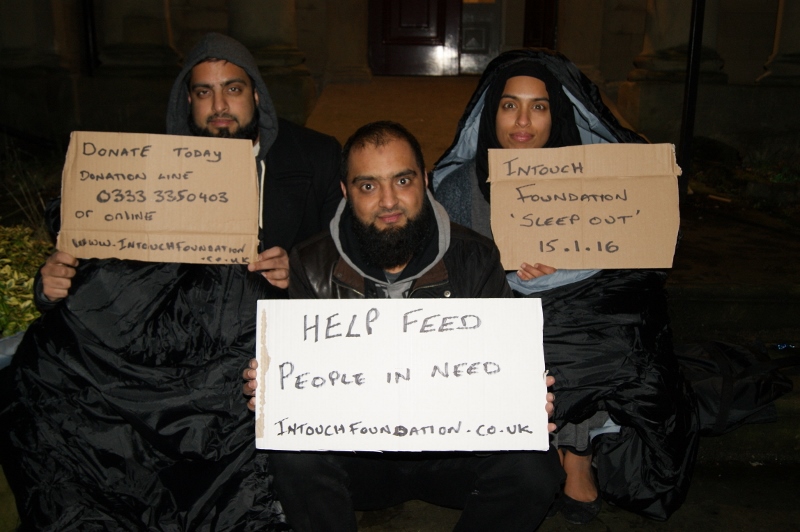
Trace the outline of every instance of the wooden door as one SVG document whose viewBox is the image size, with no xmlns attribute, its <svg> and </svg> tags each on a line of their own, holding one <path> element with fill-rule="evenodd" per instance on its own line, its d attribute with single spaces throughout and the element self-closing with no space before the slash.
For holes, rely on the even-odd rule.
<svg viewBox="0 0 800 532">
<path fill-rule="evenodd" d="M 482 74 L 489 62 L 499 54 L 501 46 L 501 34 L 503 10 L 502 0 L 479 0 L 466 1 L 462 0 L 461 36 L 460 51 L 460 74 Z"/>
<path fill-rule="evenodd" d="M 461 0 L 369 0 L 369 63 L 374 75 L 457 75 L 459 71 L 459 45 L 461 14 Z"/>
</svg>

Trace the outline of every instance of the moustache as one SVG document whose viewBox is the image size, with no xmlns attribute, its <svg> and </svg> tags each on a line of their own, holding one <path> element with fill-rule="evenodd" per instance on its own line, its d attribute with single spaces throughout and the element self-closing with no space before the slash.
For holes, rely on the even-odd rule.
<svg viewBox="0 0 800 532">
<path fill-rule="evenodd" d="M 212 122 L 213 120 L 220 119 L 231 120 L 237 123 L 238 125 L 238 119 L 232 115 L 226 114 L 216 114 L 208 117 L 206 121 L 208 123 Z"/>
</svg>

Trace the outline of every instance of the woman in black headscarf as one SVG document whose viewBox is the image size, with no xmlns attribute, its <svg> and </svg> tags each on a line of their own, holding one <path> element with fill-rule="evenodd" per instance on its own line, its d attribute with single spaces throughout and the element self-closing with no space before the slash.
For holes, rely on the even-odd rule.
<svg viewBox="0 0 800 532">
<path fill-rule="evenodd" d="M 553 418 L 559 427 L 555 443 L 559 448 L 568 477 L 560 509 L 568 520 L 585 524 L 600 511 L 600 495 L 609 502 L 656 519 L 666 519 L 684 501 L 696 452 L 697 430 L 693 402 L 684 385 L 673 354 L 663 289 L 665 272 L 652 270 L 559 270 L 540 264 L 522 264 L 517 272 L 508 272 L 508 281 L 519 296 L 541 297 L 544 314 L 544 348 L 546 365 L 556 377 L 556 412 Z M 460 122 L 454 143 L 434 166 L 431 182 L 438 200 L 449 212 L 451 219 L 491 237 L 488 174 L 488 149 L 545 148 L 611 142 L 646 142 L 640 136 L 621 126 L 601 100 L 598 89 L 562 55 L 544 50 L 519 50 L 502 54 L 488 65 Z M 597 486 L 592 478 L 592 463 L 596 466 Z"/>
<path fill-rule="evenodd" d="M 485 103 L 482 108 L 476 156 L 477 183 L 485 198 L 489 201 L 488 164 L 488 149 L 512 149 L 562 147 L 580 145 L 581 141 L 570 103 L 557 80 L 543 64 L 527 61 L 515 63 L 500 71 L 485 92 Z M 521 137 L 532 127 L 537 129 L 527 137 Z M 521 104 L 527 104 L 528 108 L 524 108 Z"/>
</svg>

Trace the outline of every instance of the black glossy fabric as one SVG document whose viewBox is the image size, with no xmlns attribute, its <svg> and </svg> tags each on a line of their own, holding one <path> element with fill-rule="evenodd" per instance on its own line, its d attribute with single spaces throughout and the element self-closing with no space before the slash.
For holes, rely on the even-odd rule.
<svg viewBox="0 0 800 532">
<path fill-rule="evenodd" d="M 592 278 L 534 295 L 542 298 L 544 318 L 544 347 L 546 364 L 556 379 L 554 421 L 558 426 L 567 421 L 577 423 L 603 409 L 623 429 L 617 434 L 604 434 L 592 440 L 599 490 L 607 502 L 655 519 L 665 519 L 683 503 L 687 494 L 697 451 L 699 431 L 695 401 L 680 371 L 673 349 L 663 286 L 665 273 L 651 270 L 603 270 Z"/>
<path fill-rule="evenodd" d="M 800 365 L 800 355 L 771 359 L 765 348 L 746 347 L 718 341 L 708 341 L 701 344 L 692 344 L 676 347 L 676 353 L 682 369 L 697 397 L 701 436 L 716 436 L 725 434 L 745 424 L 775 422 L 779 416 L 774 401 L 793 389 L 793 382 L 789 377 L 781 373 L 781 369 Z"/>
<path fill-rule="evenodd" d="M 109 260 L 82 260 L 70 297 L 31 325 L 10 367 L 2 373 L 0 414 L 3 468 L 14 491 L 24 530 L 261 530 L 278 527 L 279 511 L 270 494 L 264 455 L 255 456 L 253 417 L 241 392 L 241 371 L 254 353 L 256 300 L 284 294 L 241 266 L 209 266 Z"/>
</svg>

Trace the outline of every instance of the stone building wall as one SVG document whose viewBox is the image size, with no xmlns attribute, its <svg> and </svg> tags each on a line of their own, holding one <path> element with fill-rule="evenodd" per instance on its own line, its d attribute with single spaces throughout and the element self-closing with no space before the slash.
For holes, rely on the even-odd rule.
<svg viewBox="0 0 800 532">
<path fill-rule="evenodd" d="M 97 0 L 86 2 L 79 0 L 0 0 L 0 114 L 0 127 L 13 133 L 62 140 L 74 129 L 163 132 L 167 96 L 185 55 L 198 39 L 209 30 L 233 35 L 249 47 L 255 56 L 280 115 L 300 123 L 305 121 L 313 105 L 317 90 L 298 43 L 296 13 L 294 0 Z M 87 38 L 92 21 L 94 29 L 91 52 Z M 315 43 L 315 51 L 326 46 L 322 43 Z M 85 5 L 93 7 L 88 15 L 84 11 Z M 327 62 L 314 64 L 324 70 Z"/>
<path fill-rule="evenodd" d="M 754 84 L 757 78 L 763 74 L 766 61 L 772 51 L 776 26 L 778 0 L 766 0 L 754 2 L 747 0 L 722 0 L 720 4 L 718 42 L 718 51 L 725 62 L 725 70 L 730 84 Z"/>
<path fill-rule="evenodd" d="M 185 53 L 207 30 L 231 34 L 254 52 L 281 116 L 303 123 L 313 107 L 316 95 L 327 83 L 369 81 L 367 39 L 368 1 L 359 0 L 4 0 L 0 4 L 0 128 L 48 138 L 63 136 L 75 129 L 162 131 L 167 93 Z M 616 102 L 625 118 L 653 140 L 675 141 L 680 120 L 690 0 L 559 0 L 557 48 L 568 56 Z M 758 131 L 766 127 L 778 132 L 792 128 L 792 115 L 780 110 L 793 104 L 793 90 L 800 79 L 800 2 L 793 0 L 707 0 L 698 133 L 711 135 Z M 520 47 L 525 0 L 499 0 L 502 9 L 501 50 Z M 87 53 L 85 5 L 94 5 L 96 61 Z M 776 116 L 766 116 L 760 109 L 775 109 Z M 748 105 L 734 101 L 743 97 Z"/>
</svg>

